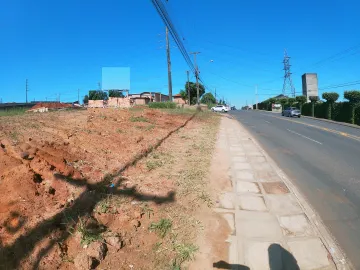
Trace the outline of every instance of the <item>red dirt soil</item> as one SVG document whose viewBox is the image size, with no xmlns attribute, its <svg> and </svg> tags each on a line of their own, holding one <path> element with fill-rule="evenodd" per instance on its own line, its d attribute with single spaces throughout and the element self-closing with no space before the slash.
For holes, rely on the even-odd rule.
<svg viewBox="0 0 360 270">
<path fill-rule="evenodd" d="M 32 107 L 31 108 L 30 110 L 36 109 L 44 107 L 51 109 L 66 108 L 72 107 L 72 105 L 70 104 L 55 102 L 53 103 L 38 103 Z"/>
<path fill-rule="evenodd" d="M 154 145 L 171 131 L 185 123 L 190 115 L 175 115 L 155 110 L 145 110 L 135 111 L 112 109 L 89 109 L 85 111 L 67 111 L 0 118 L 0 188 L 1 192 L 0 203 L 0 269 L 56 269 L 73 269 L 74 264 L 63 264 L 64 254 L 76 254 L 78 248 L 74 242 L 76 238 L 66 239 L 70 236 L 63 224 L 93 211 L 96 205 L 96 194 L 92 193 L 113 183 L 118 183 L 115 190 L 129 195 L 133 199 L 142 199 L 141 190 L 119 176 L 118 172 L 134 159 L 137 154 L 145 152 L 150 146 Z M 138 209 L 130 204 L 115 209 L 112 216 L 97 213 L 97 219 L 115 231 L 138 226 L 136 222 L 142 217 Z M 156 194 L 152 194 L 152 198 L 165 196 L 172 187 L 165 187 Z M 138 240 L 142 234 L 140 229 L 135 232 Z M 135 250 L 140 243 L 132 243 L 131 247 Z M 50 104 L 37 104 L 32 108 L 46 106 Z M 146 219 L 141 227 L 148 228 Z M 62 246 L 63 241 L 67 241 L 66 250 Z M 132 237 L 128 236 L 126 241 L 131 241 Z"/>
</svg>

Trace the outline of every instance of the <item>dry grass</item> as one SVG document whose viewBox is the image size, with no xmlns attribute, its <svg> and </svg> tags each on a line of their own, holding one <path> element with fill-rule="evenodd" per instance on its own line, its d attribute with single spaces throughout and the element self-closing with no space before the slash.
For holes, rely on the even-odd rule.
<svg viewBox="0 0 360 270">
<path fill-rule="evenodd" d="M 154 245 L 153 251 L 155 259 L 153 269 L 181 269 L 186 266 L 187 262 L 193 259 L 198 248 L 195 244 L 198 235 L 203 226 L 201 222 L 196 219 L 196 215 L 202 207 L 210 207 L 214 204 L 207 185 L 207 178 L 214 148 L 220 119 L 218 115 L 203 112 L 198 114 L 190 126 L 180 130 L 169 142 L 157 150 L 144 162 L 144 166 L 149 170 L 152 175 L 158 175 L 167 179 L 175 183 L 176 187 L 176 202 L 173 204 L 169 204 L 160 208 L 160 215 L 162 219 L 152 224 L 151 230 L 160 230 L 159 242 Z M 164 225 L 167 224 L 171 224 L 171 229 Z M 168 228 L 164 234 L 164 227 Z"/>
</svg>

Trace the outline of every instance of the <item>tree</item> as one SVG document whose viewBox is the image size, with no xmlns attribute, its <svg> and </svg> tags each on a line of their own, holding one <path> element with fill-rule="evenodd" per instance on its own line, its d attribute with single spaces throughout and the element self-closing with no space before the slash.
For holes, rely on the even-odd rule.
<svg viewBox="0 0 360 270">
<path fill-rule="evenodd" d="M 281 98 L 279 101 L 282 106 L 282 110 L 284 110 L 285 103 L 286 105 L 288 103 L 288 99 L 286 98 Z"/>
<path fill-rule="evenodd" d="M 328 104 L 328 119 L 331 119 L 331 117 L 333 105 L 337 100 L 339 98 L 339 94 L 335 92 L 325 92 L 322 94 L 322 98 L 326 100 Z"/>
<path fill-rule="evenodd" d="M 216 99 L 215 98 L 212 94 L 213 93 L 207 93 L 203 95 L 201 99 L 201 103 L 206 104 L 214 104 L 216 103 Z"/>
<path fill-rule="evenodd" d="M 289 98 L 288 99 L 288 103 L 290 106 L 291 108 L 292 106 L 296 101 L 296 99 L 291 97 Z"/>
<path fill-rule="evenodd" d="M 86 104 L 88 104 L 89 98 L 88 94 L 87 96 L 86 94 L 83 99 L 83 103 Z"/>
<path fill-rule="evenodd" d="M 272 104 L 275 104 L 276 100 L 275 98 L 271 98 L 268 100 L 270 105 L 270 110 L 272 110 Z"/>
<path fill-rule="evenodd" d="M 123 98 L 124 96 L 122 91 L 113 90 L 109 90 L 109 97 L 114 97 Z"/>
<path fill-rule="evenodd" d="M 317 96 L 310 96 L 309 98 L 312 104 L 312 117 L 314 117 L 315 109 L 315 104 L 319 99 L 319 97 Z"/>
<path fill-rule="evenodd" d="M 100 90 L 92 90 L 90 91 L 89 92 L 89 100 L 103 100 L 107 99 L 107 93 Z"/>
<path fill-rule="evenodd" d="M 296 100 L 300 106 L 300 111 L 302 114 L 302 109 L 303 103 L 304 105 L 307 101 L 307 100 L 306 96 L 298 96 L 297 95 Z"/>
<path fill-rule="evenodd" d="M 354 124 L 355 124 L 355 109 L 360 106 L 360 91 L 354 90 L 350 91 L 345 91 L 344 94 L 344 98 L 348 100 L 352 108 L 352 114 L 351 123 Z"/>
<path fill-rule="evenodd" d="M 196 83 L 190 81 L 188 85 L 187 81 L 185 85 L 185 90 L 181 90 L 180 93 L 181 94 L 183 99 L 186 100 L 188 100 L 188 88 L 190 88 L 191 105 L 197 104 L 197 90 Z M 199 99 L 205 93 L 205 89 L 203 85 L 200 82 L 199 84 Z"/>
</svg>

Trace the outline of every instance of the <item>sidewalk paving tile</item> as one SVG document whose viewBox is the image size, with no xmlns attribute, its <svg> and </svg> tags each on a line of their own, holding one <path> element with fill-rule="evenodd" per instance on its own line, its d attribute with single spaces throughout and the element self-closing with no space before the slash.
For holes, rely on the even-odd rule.
<svg viewBox="0 0 360 270">
<path fill-rule="evenodd" d="M 235 235 L 236 233 L 235 229 L 235 225 L 234 214 L 232 213 L 224 213 L 220 214 L 222 215 L 225 220 L 226 220 L 231 230 L 231 235 Z"/>
<path fill-rule="evenodd" d="M 241 210 L 256 211 L 267 211 L 267 210 L 263 197 L 257 196 L 240 195 L 238 200 L 239 202 L 239 207 Z"/>
<path fill-rule="evenodd" d="M 292 253 L 296 259 L 299 265 L 300 269 L 318 269 L 324 267 L 331 266 L 327 256 L 327 252 L 323 244 L 319 238 L 313 238 L 311 239 L 305 239 L 290 241 L 288 241 L 288 244 Z"/>
<path fill-rule="evenodd" d="M 265 156 L 259 151 L 250 151 L 245 153 L 249 156 L 256 156 L 260 157 L 263 156 L 261 157 Z"/>
<path fill-rule="evenodd" d="M 253 156 L 248 158 L 250 163 L 261 163 L 266 162 L 266 158 L 262 156 Z"/>
<path fill-rule="evenodd" d="M 257 163 L 253 164 L 253 166 L 254 170 L 259 171 L 273 171 L 273 169 L 269 163 Z"/>
<path fill-rule="evenodd" d="M 258 242 L 250 241 L 246 243 L 245 244 L 245 262 L 248 267 L 252 270 L 265 270 L 270 269 L 269 266 L 269 255 L 268 250 L 271 244 L 274 244 L 271 242 Z"/>
<path fill-rule="evenodd" d="M 268 204 L 269 204 L 269 209 L 274 212 L 278 214 L 287 215 L 294 214 L 298 214 L 303 212 L 300 206 L 293 195 L 291 194 L 282 194 L 280 195 L 266 195 L 266 199 Z"/>
<path fill-rule="evenodd" d="M 282 181 L 280 177 L 275 173 L 277 172 L 271 171 L 254 171 L 254 175 L 256 180 L 260 182 L 280 182 Z"/>
<path fill-rule="evenodd" d="M 264 189 L 267 194 L 285 194 L 290 192 L 286 185 L 282 182 L 263 182 L 262 185 Z"/>
<path fill-rule="evenodd" d="M 297 214 L 299 215 L 281 216 L 278 218 L 279 222 L 285 236 L 310 236 L 314 234 L 310 224 L 307 217 L 303 214 Z"/>
<path fill-rule="evenodd" d="M 224 193 L 220 195 L 219 200 L 219 206 L 217 207 L 222 208 L 228 209 L 232 209 L 236 208 L 234 206 L 235 197 L 234 193 Z"/>
<path fill-rule="evenodd" d="M 241 181 L 237 181 L 236 185 L 236 189 L 238 193 L 257 193 L 255 194 L 261 193 L 260 190 L 260 189 L 257 183 L 247 182 Z"/>
<path fill-rule="evenodd" d="M 247 160 L 246 156 L 233 156 L 232 159 L 233 163 L 242 162 L 247 162 Z"/>
<path fill-rule="evenodd" d="M 250 164 L 251 163 L 244 163 L 246 162 L 240 163 L 240 162 L 238 163 L 234 163 L 232 167 L 234 168 L 232 169 L 239 170 L 251 170 L 252 168 Z"/>
<path fill-rule="evenodd" d="M 244 171 L 237 171 L 236 174 L 236 179 L 238 180 L 249 181 L 251 181 L 249 182 L 254 181 L 254 176 L 251 170 L 246 170 L 248 171 L 242 170 Z"/>
<path fill-rule="evenodd" d="M 245 238 L 249 238 L 253 239 L 256 238 L 264 240 L 275 241 L 280 241 L 282 238 L 282 231 L 280 226 L 276 217 L 267 212 L 256 212 L 257 216 L 255 219 L 251 214 L 247 220 L 245 215 L 241 218 L 237 218 L 236 222 L 239 229 L 238 234 Z"/>
</svg>

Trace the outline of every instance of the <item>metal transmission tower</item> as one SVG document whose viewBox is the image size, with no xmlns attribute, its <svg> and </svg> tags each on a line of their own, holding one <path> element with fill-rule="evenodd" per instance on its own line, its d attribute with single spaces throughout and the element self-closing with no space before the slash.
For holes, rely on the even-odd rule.
<svg viewBox="0 0 360 270">
<path fill-rule="evenodd" d="M 286 48 L 284 51 L 284 61 L 283 59 L 284 67 L 284 72 L 285 70 L 284 76 L 284 80 L 282 94 L 285 95 L 287 94 L 285 93 L 290 93 L 292 97 L 295 97 L 295 88 L 292 82 L 291 75 L 292 74 L 291 71 L 290 58 L 287 54 Z"/>
</svg>

